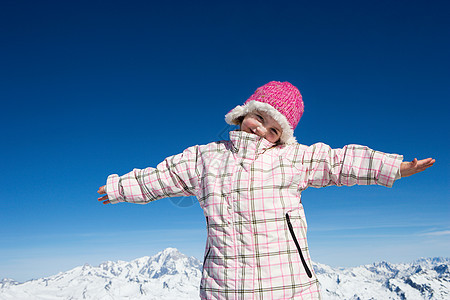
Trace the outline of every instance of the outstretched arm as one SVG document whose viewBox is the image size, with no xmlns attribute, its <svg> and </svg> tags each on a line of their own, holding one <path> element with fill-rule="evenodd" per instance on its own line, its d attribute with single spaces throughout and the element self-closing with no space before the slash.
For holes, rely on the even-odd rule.
<svg viewBox="0 0 450 300">
<path fill-rule="evenodd" d="M 411 162 L 402 162 L 400 168 L 400 172 L 402 177 L 407 177 L 423 171 L 428 168 L 434 165 L 435 159 L 429 158 L 421 160 L 417 160 L 417 158 L 416 158 Z"/>
<path fill-rule="evenodd" d="M 168 157 L 155 168 L 150 167 L 143 169 L 136 169 L 122 176 L 115 174 L 108 176 L 107 185 L 99 187 L 98 194 L 103 195 L 97 199 L 104 204 L 112 204 L 120 202 L 129 202 L 139 204 L 145 204 L 152 201 L 168 197 L 194 196 L 199 188 L 200 174 L 200 162 L 198 146 L 192 146 L 182 152 L 182 153 Z"/>
<path fill-rule="evenodd" d="M 315 187 L 323 187 L 331 185 L 341 186 L 366 185 L 372 185 L 376 184 L 387 187 L 392 187 L 400 168 L 403 156 L 395 154 L 389 154 L 374 150 L 365 146 L 352 144 L 344 146 L 342 149 L 331 149 L 330 146 L 320 143 L 316 143 L 305 150 L 301 161 L 302 167 L 307 169 L 308 175 L 308 186 Z"/>
</svg>

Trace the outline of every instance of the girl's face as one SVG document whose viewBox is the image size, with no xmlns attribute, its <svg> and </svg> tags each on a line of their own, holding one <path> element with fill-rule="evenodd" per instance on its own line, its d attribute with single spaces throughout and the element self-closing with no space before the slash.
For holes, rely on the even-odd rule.
<svg viewBox="0 0 450 300">
<path fill-rule="evenodd" d="M 248 133 L 252 133 L 264 138 L 272 143 L 276 143 L 280 139 L 282 132 L 281 126 L 269 115 L 267 113 L 260 111 L 256 111 L 246 115 L 243 120 L 240 126 L 240 129 Z"/>
</svg>

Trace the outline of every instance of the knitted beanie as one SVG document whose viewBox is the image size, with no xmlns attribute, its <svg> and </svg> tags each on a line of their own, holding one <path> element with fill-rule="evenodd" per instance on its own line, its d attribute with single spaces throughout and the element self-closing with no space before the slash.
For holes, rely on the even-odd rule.
<svg viewBox="0 0 450 300">
<path fill-rule="evenodd" d="M 237 106 L 228 113 L 226 114 L 225 119 L 228 124 L 233 125 L 239 125 L 239 118 L 244 116 L 251 112 L 258 111 L 262 111 L 270 115 L 281 127 L 283 131 L 279 141 L 284 144 L 293 144 L 297 143 L 293 133 L 304 111 L 304 104 L 299 90 L 289 82 L 284 82 L 272 81 L 258 88 L 250 98 L 241 106 Z"/>
</svg>

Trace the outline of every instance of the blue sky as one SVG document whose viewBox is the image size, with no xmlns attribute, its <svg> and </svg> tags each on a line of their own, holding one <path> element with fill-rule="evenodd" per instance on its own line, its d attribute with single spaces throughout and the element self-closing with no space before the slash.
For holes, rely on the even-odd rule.
<svg viewBox="0 0 450 300">
<path fill-rule="evenodd" d="M 294 133 L 301 144 L 324 142 L 336 148 L 349 144 L 363 144 L 380 151 L 403 154 L 406 160 L 431 157 L 436 159 L 435 165 L 425 172 L 396 182 L 392 189 L 375 186 L 335 187 L 305 190 L 303 197 L 309 228 L 309 244 L 313 260 L 334 266 L 351 266 L 379 261 L 407 262 L 420 257 L 448 256 L 450 252 L 449 160 L 448 150 L 450 78 L 449 5 L 446 1 L 280 1 L 171 1 L 156 4 L 150 1 L 11 1 L 0 3 L 0 84 L 2 145 L 0 155 L 0 275 L 22 281 L 54 274 L 85 263 L 95 265 L 107 260 L 128 260 L 153 254 L 167 247 L 175 247 L 187 254 L 202 258 L 206 239 L 205 222 L 199 204 L 188 205 L 192 199 L 165 199 L 146 205 L 123 204 L 104 206 L 96 201 L 98 188 L 111 173 L 123 174 L 133 169 L 155 166 L 166 157 L 195 144 L 203 144 L 228 137 L 224 115 L 235 106 L 243 103 L 256 88 L 271 80 L 290 81 L 301 89 L 306 111 Z"/>
</svg>

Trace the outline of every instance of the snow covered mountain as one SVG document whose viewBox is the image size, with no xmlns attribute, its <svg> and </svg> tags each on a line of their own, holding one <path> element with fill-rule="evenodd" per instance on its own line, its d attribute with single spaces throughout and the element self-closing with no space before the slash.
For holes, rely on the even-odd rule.
<svg viewBox="0 0 450 300">
<path fill-rule="evenodd" d="M 410 299 L 414 300 L 419 299 L 435 299 L 450 300 L 450 258 L 433 258 L 431 259 L 421 259 L 409 264 L 392 264 L 387 262 L 373 263 L 375 264 L 343 269 L 335 269 L 325 265 L 315 263 L 314 268 L 321 284 L 323 296 L 325 300 L 346 299 L 400 299 Z"/>
<path fill-rule="evenodd" d="M 144 257 L 128 262 L 123 261 L 103 263 L 96 267 L 86 265 L 52 276 L 20 283 L 10 279 L 4 279 L 0 281 L 0 299 L 28 300 L 33 299 L 155 299 L 161 300 L 170 299 L 182 300 L 187 299 L 199 299 L 198 291 L 201 275 L 201 262 L 195 258 L 186 256 L 173 248 L 168 248 L 152 257 Z M 450 258 L 434 258 L 432 259 L 422 259 L 410 264 L 392 264 L 385 262 L 351 268 L 343 268 L 337 269 L 321 264 L 314 264 L 314 268 L 322 284 L 323 300 L 346 299 L 413 299 L 450 299 Z"/>
<path fill-rule="evenodd" d="M 62 272 L 56 275 L 35 280 L 31 280 L 20 284 L 10 279 L 2 279 L 0 287 L 0 299 L 28 300 L 37 299 L 90 299 L 94 300 L 111 299 L 156 299 L 160 300 L 171 299 L 198 299 L 198 291 L 201 275 L 201 262 L 195 258 L 186 256 L 173 248 L 168 248 L 152 257 L 144 257 L 131 261 L 105 262 L 96 267 L 88 265 L 80 266 L 66 272 Z"/>
</svg>

